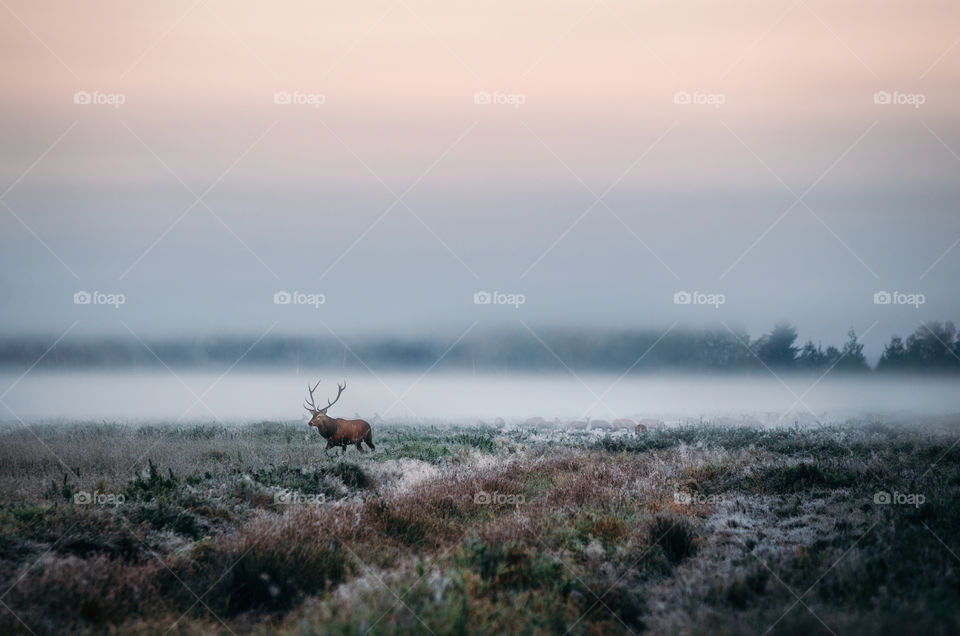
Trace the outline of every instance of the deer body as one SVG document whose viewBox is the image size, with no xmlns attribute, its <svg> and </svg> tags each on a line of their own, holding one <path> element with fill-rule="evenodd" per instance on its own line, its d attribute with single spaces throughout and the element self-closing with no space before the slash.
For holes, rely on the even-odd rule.
<svg viewBox="0 0 960 636">
<path fill-rule="evenodd" d="M 371 425 L 367 421 L 360 419 L 353 419 L 333 418 L 327 415 L 327 409 L 338 400 L 346 385 L 338 385 L 338 395 L 331 403 L 328 399 L 328 406 L 318 410 L 313 401 L 313 392 L 319 383 L 309 390 L 310 400 L 304 407 L 313 415 L 308 425 L 315 428 L 323 438 L 327 440 L 326 452 L 332 448 L 340 447 L 344 454 L 348 445 L 354 444 L 359 451 L 363 452 L 362 443 L 366 443 L 371 450 L 375 449 L 372 439 Z"/>
<path fill-rule="evenodd" d="M 369 423 L 361 419 L 348 420 L 341 418 L 331 418 L 327 416 L 319 423 L 315 424 L 311 422 L 310 426 L 315 426 L 322 437 L 328 441 L 325 451 L 339 446 L 345 453 L 347 445 L 355 444 L 358 450 L 363 451 L 361 442 L 365 442 L 371 449 L 375 449 L 372 439 L 372 431 Z"/>
</svg>

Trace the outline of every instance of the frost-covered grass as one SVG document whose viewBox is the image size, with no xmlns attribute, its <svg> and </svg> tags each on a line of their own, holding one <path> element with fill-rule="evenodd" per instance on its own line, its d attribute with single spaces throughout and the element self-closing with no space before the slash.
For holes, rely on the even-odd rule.
<svg viewBox="0 0 960 636">
<path fill-rule="evenodd" d="M 641 633 L 852 633 L 897 632 L 956 633 L 960 626 L 960 440 L 960 419 L 887 423 L 854 422 L 830 427 L 670 426 L 643 434 L 462 426 L 375 426 L 376 452 L 323 455 L 322 439 L 302 424 L 264 422 L 252 425 L 130 426 L 86 423 L 0 427 L 0 633 L 114 632 L 179 633 Z"/>
</svg>

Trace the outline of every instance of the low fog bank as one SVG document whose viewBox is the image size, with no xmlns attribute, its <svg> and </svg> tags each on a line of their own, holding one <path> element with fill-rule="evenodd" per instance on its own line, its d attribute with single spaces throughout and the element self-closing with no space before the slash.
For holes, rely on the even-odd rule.
<svg viewBox="0 0 960 636">
<path fill-rule="evenodd" d="M 422 372 L 426 370 L 507 373 L 542 371 L 611 372 L 675 371 L 723 373 L 788 372 L 865 374 L 871 371 L 960 374 L 960 340 L 953 322 L 923 322 L 906 338 L 893 333 L 878 360 L 872 363 L 866 358 L 860 336 L 852 328 L 832 344 L 801 340 L 797 328 L 787 323 L 776 324 L 770 331 L 755 336 L 726 325 L 697 329 L 678 327 L 624 330 L 511 328 L 467 330 L 464 334 L 396 337 L 384 336 L 343 339 L 331 333 L 313 336 L 219 337 L 186 337 L 145 341 L 133 336 L 95 338 L 69 335 L 65 337 L 0 337 L 0 368 L 12 370 L 34 368 L 42 370 L 162 370 L 166 368 L 200 370 L 234 368 L 290 371 L 336 367 L 352 372 L 367 370 Z M 872 332 L 870 339 L 881 340 L 886 336 Z"/>
<path fill-rule="evenodd" d="M 654 418 L 669 423 L 697 420 L 773 424 L 838 423 L 850 418 L 884 418 L 960 414 L 960 396 L 956 379 L 950 377 L 791 375 L 714 376 L 699 374 L 557 374 L 379 373 L 338 368 L 305 373 L 224 372 L 32 372 L 27 375 L 0 373 L 7 411 L 0 420 L 35 422 L 58 420 L 202 422 L 306 421 L 303 405 L 307 382 L 323 378 L 316 394 L 319 405 L 336 396 L 336 383 L 346 380 L 347 389 L 330 414 L 341 417 L 362 417 L 386 423 L 475 421 L 521 423 L 532 417 L 565 424 L 575 421 Z"/>
</svg>

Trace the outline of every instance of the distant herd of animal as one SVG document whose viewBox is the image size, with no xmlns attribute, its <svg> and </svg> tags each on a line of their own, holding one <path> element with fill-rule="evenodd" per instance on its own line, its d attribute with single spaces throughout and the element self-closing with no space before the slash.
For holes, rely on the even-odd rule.
<svg viewBox="0 0 960 636">
<path fill-rule="evenodd" d="M 340 448 L 344 454 L 348 445 L 355 445 L 360 452 L 364 452 L 362 445 L 366 444 L 371 450 L 375 450 L 370 423 L 362 419 L 354 419 L 334 418 L 327 415 L 327 410 L 337 402 L 346 387 L 346 382 L 338 385 L 338 392 L 333 401 L 328 400 L 328 406 L 321 408 L 317 407 L 314 400 L 314 392 L 319 385 L 319 381 L 312 387 L 308 386 L 309 399 L 303 405 L 311 416 L 308 425 L 317 429 L 318 433 L 327 441 L 326 452 L 332 448 Z M 588 419 L 562 422 L 558 419 L 549 421 L 541 417 L 534 417 L 526 420 L 523 425 L 543 430 L 570 430 L 633 431 L 637 434 L 644 434 L 650 429 L 663 428 L 663 421 L 647 418 L 636 421 L 629 419 L 616 419 L 611 422 Z M 494 425 L 503 427 L 507 423 L 501 418 L 496 418 Z"/>
</svg>

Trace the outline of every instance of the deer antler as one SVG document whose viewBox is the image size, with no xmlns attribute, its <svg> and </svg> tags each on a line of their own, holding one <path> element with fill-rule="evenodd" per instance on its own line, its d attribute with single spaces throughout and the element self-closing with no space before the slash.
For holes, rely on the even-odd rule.
<svg viewBox="0 0 960 636">
<path fill-rule="evenodd" d="M 345 380 L 341 386 L 338 382 L 338 393 L 332 402 L 328 398 L 328 407 L 325 408 L 324 411 L 338 401 L 342 393 L 346 387 L 346 383 Z"/>
<path fill-rule="evenodd" d="M 314 397 L 314 393 L 315 389 L 319 386 L 320 380 L 311 388 L 308 382 L 309 402 L 305 400 L 305 404 L 304 405 L 306 410 L 314 415 L 320 413 L 315 404 Z"/>
</svg>

